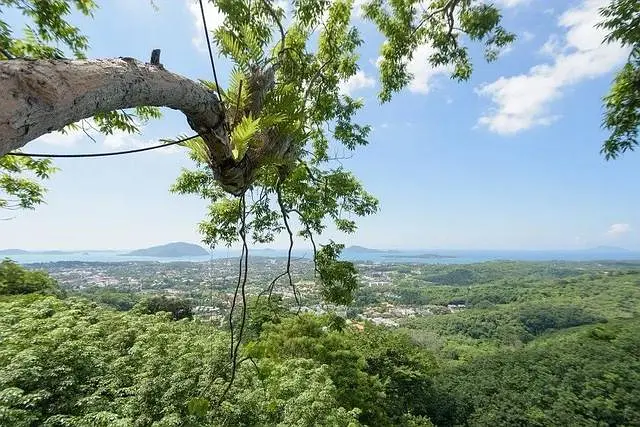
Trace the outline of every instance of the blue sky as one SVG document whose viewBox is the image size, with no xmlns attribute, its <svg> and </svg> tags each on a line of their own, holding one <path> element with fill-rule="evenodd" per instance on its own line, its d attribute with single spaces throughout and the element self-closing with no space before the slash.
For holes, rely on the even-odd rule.
<svg viewBox="0 0 640 427">
<path fill-rule="evenodd" d="M 640 201 L 638 193 L 640 154 L 631 153 L 616 161 L 606 162 L 598 152 L 606 134 L 600 129 L 601 101 L 615 72 L 627 54 L 617 46 L 601 46 L 602 33 L 593 27 L 602 0 L 545 1 L 541 0 L 499 0 L 504 7 L 504 25 L 518 34 L 519 40 L 493 64 L 485 64 L 478 56 L 473 80 L 462 84 L 449 80 L 446 70 L 429 68 L 424 59 L 430 48 L 424 45 L 410 67 L 415 75 L 412 84 L 388 104 L 379 105 L 375 96 L 379 88 L 375 63 L 382 39 L 372 26 L 355 18 L 366 41 L 361 51 L 361 73 L 344 85 L 344 90 L 365 99 L 367 105 L 360 118 L 374 127 L 369 144 L 344 163 L 360 177 L 368 189 L 380 199 L 380 213 L 362 220 L 357 234 L 344 236 L 330 230 L 320 240 L 334 239 L 350 244 L 390 248 L 494 249 L 568 249 L 610 244 L 640 250 Z M 11 212 L 15 219 L 0 222 L 0 246 L 33 249 L 71 249 L 134 248 L 175 241 L 198 242 L 197 224 L 205 214 L 205 201 L 167 192 L 181 168 L 191 164 L 182 151 L 168 149 L 125 157 L 56 161 L 61 170 L 48 183 L 47 204 L 27 212 Z M 154 0 L 160 9 L 156 12 L 145 0 L 104 0 L 94 19 L 76 18 L 91 40 L 90 58 L 129 56 L 147 61 L 152 48 L 162 48 L 161 62 L 170 70 L 192 78 L 212 78 L 195 3 L 190 0 Z M 98 137 L 95 144 L 81 134 L 47 135 L 29 144 L 26 151 L 67 152 L 91 152 L 137 147 L 190 131 L 182 115 L 168 110 L 163 120 L 148 125 L 141 135 Z M 208 22 L 213 27 L 221 19 L 210 6 Z M 282 235 L 271 247 L 284 247 L 286 239 Z M 229 69 L 219 60 L 220 74 L 224 77 Z"/>
</svg>

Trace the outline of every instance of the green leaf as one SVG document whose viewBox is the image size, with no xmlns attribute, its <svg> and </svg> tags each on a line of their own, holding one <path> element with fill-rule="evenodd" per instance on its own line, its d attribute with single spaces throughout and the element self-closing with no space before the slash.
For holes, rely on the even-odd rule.
<svg viewBox="0 0 640 427">
<path fill-rule="evenodd" d="M 201 398 L 193 398 L 188 401 L 187 405 L 189 414 L 202 418 L 206 416 L 210 408 L 210 403 L 207 399 Z"/>
<path fill-rule="evenodd" d="M 249 115 L 243 117 L 241 121 L 234 128 L 231 133 L 230 142 L 231 140 L 232 153 L 236 161 L 241 160 L 244 156 L 249 147 L 251 139 L 253 138 L 260 129 L 260 118 L 253 119 L 250 113 Z"/>
</svg>

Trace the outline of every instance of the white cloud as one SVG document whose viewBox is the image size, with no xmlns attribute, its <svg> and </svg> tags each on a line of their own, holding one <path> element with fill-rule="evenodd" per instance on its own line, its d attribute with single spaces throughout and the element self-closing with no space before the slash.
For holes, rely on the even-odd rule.
<svg viewBox="0 0 640 427">
<path fill-rule="evenodd" d="M 514 7 L 527 4 L 531 1 L 529 0 L 496 0 L 495 3 L 496 3 L 500 6 L 505 7 Z"/>
<path fill-rule="evenodd" d="M 551 34 L 546 41 L 538 51 L 540 54 L 554 58 L 561 54 L 564 48 L 561 44 L 562 42 L 557 34 Z"/>
<path fill-rule="evenodd" d="M 597 9 L 607 4 L 607 0 L 584 0 L 580 6 L 568 10 L 559 17 L 558 24 L 566 30 L 562 44 L 554 47 L 552 38 L 545 45 L 544 52 L 553 55 L 553 63 L 535 65 L 526 74 L 510 77 L 503 77 L 489 84 L 485 84 L 476 90 L 480 95 L 490 97 L 496 107 L 480 118 L 478 123 L 499 134 L 513 134 L 540 125 L 548 125 L 560 117 L 549 112 L 549 104 L 561 97 L 565 88 L 606 74 L 613 70 L 627 55 L 626 49 L 614 44 L 603 45 L 604 32 L 594 26 L 601 20 Z"/>
<path fill-rule="evenodd" d="M 407 66 L 407 71 L 411 73 L 413 77 L 409 85 L 409 89 L 411 92 L 423 94 L 428 94 L 432 88 L 434 79 L 438 76 L 444 74 L 449 74 L 452 70 L 452 66 L 443 66 L 433 67 L 428 63 L 428 59 L 433 52 L 433 48 L 429 45 L 423 44 L 416 49 L 412 59 Z"/>
<path fill-rule="evenodd" d="M 354 0 L 353 4 L 353 8 L 356 17 L 360 18 L 364 16 L 364 12 L 363 7 L 365 4 L 369 2 L 369 0 Z"/>
<path fill-rule="evenodd" d="M 532 33 L 528 31 L 523 31 L 522 36 L 523 40 L 526 42 L 533 40 L 535 38 L 535 34 Z"/>
<path fill-rule="evenodd" d="M 46 134 L 39 137 L 32 142 L 39 142 L 47 144 L 56 146 L 67 147 L 72 146 L 85 139 L 89 139 L 82 130 L 69 130 L 65 133 L 63 133 L 58 131 Z"/>
<path fill-rule="evenodd" d="M 513 45 L 508 45 L 502 48 L 501 49 L 498 54 L 498 57 L 502 57 L 505 56 L 513 51 Z"/>
<path fill-rule="evenodd" d="M 198 2 L 193 0 L 187 0 L 188 8 L 194 20 L 194 35 L 192 39 L 193 45 L 199 50 L 204 52 L 207 48 L 206 41 L 204 37 L 204 27 L 200 7 Z M 210 32 L 223 25 L 225 16 L 212 2 L 206 1 L 203 4 L 208 28 Z"/>
<path fill-rule="evenodd" d="M 367 76 L 366 73 L 361 70 L 359 70 L 345 82 L 341 82 L 339 86 L 341 92 L 347 95 L 352 95 L 356 91 L 366 88 L 370 88 L 375 86 L 375 80 L 371 77 Z"/>
<path fill-rule="evenodd" d="M 629 224 L 623 223 L 615 223 L 617 224 L 612 224 L 609 228 L 606 234 L 611 237 L 618 237 L 628 233 L 631 231 L 631 227 Z"/>
<path fill-rule="evenodd" d="M 106 149 L 97 151 L 122 150 L 142 148 L 160 144 L 161 141 L 152 139 L 148 140 L 141 139 L 140 135 L 136 134 L 131 134 L 121 131 L 115 131 L 110 135 L 102 135 L 95 131 L 91 126 L 91 119 L 88 119 L 89 124 L 84 126 L 87 131 L 98 143 L 102 142 Z M 93 144 L 91 138 L 80 129 L 76 130 L 70 130 L 65 134 L 58 132 L 53 132 L 42 136 L 34 140 L 32 143 L 40 142 L 41 143 L 59 147 L 70 147 L 82 142 Z M 179 148 L 175 146 L 171 146 L 153 151 L 164 154 L 170 154 L 180 152 Z"/>
<path fill-rule="evenodd" d="M 186 0 L 189 11 L 192 15 L 194 26 L 194 35 L 192 39 L 192 43 L 200 52 L 207 52 L 207 45 L 204 36 L 204 26 L 202 20 L 202 16 L 199 3 L 195 0 Z M 224 24 L 225 14 L 213 3 L 207 0 L 203 3 L 207 25 L 210 33 Z M 285 16 L 281 23 L 286 27 L 289 17 L 290 9 L 288 0 L 277 0 L 273 2 L 273 9 L 283 9 Z"/>
</svg>

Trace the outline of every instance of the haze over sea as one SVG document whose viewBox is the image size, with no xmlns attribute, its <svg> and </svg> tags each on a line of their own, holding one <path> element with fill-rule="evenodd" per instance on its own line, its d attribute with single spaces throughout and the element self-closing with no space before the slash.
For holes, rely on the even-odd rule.
<svg viewBox="0 0 640 427">
<path fill-rule="evenodd" d="M 502 250 L 447 250 L 377 251 L 373 252 L 365 251 L 344 251 L 343 259 L 352 261 L 382 263 L 463 264 L 502 260 L 535 261 L 577 261 L 618 260 L 623 261 L 640 260 L 640 252 L 636 251 L 608 250 L 596 250 L 566 251 L 520 250 L 516 251 Z M 55 253 L 32 253 L 9 255 L 4 256 L 22 264 L 60 262 L 69 261 L 102 262 L 204 262 L 212 259 L 220 259 L 240 256 L 239 251 L 223 249 L 213 250 L 212 255 L 200 256 L 171 257 L 127 256 L 128 251 L 87 251 Z M 251 251 L 249 256 L 256 256 L 274 258 L 287 256 L 287 250 L 264 249 Z M 293 258 L 301 258 L 312 259 L 312 251 L 294 250 L 292 254 Z"/>
</svg>

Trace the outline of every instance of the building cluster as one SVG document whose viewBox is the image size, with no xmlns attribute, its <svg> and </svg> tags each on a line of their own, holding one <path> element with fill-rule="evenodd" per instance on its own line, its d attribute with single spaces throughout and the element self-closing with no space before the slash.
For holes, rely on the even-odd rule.
<svg viewBox="0 0 640 427">
<path fill-rule="evenodd" d="M 162 294 L 186 297 L 194 301 L 194 314 L 217 323 L 223 322 L 229 312 L 238 282 L 238 264 L 236 259 L 223 259 L 206 262 L 133 262 L 111 263 L 83 262 L 60 262 L 29 266 L 33 268 L 46 269 L 66 290 L 81 291 L 98 288 L 129 292 Z M 308 260 L 297 260 L 293 262 L 291 272 L 293 288 L 287 275 L 282 275 L 286 268 L 286 258 L 253 257 L 250 261 L 249 273 L 246 284 L 246 295 L 253 296 L 268 293 L 269 286 L 273 285 L 272 292 L 279 295 L 294 311 L 314 313 L 320 315 L 327 313 L 335 313 L 356 322 L 368 322 L 393 327 L 398 326 L 403 319 L 457 311 L 465 308 L 463 304 L 450 304 L 446 306 L 400 304 L 395 286 L 400 281 L 411 278 L 411 274 L 420 274 L 420 270 L 407 269 L 405 265 L 363 263 L 358 265 L 360 287 L 382 296 L 383 300 L 347 308 L 329 305 L 322 302 L 312 262 Z M 274 284 L 273 279 L 281 276 Z M 294 293 L 294 287 L 298 297 Z"/>
</svg>

